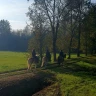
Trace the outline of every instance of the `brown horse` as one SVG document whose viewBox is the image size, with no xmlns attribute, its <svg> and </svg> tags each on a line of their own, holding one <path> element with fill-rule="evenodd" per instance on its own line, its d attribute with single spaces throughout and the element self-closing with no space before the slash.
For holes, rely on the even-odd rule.
<svg viewBox="0 0 96 96">
<path fill-rule="evenodd" d="M 66 54 L 65 53 L 63 57 L 59 55 L 58 58 L 58 63 L 60 67 L 60 64 L 64 64 L 64 58 L 66 58 Z"/>
<path fill-rule="evenodd" d="M 59 66 L 61 66 L 59 65 L 64 63 L 64 58 L 60 56 L 58 56 L 58 62 Z"/>
<path fill-rule="evenodd" d="M 33 63 L 34 65 L 35 63 L 35 69 L 37 66 L 38 61 L 39 63 L 39 57 L 37 56 L 34 57 L 36 58 L 30 57 L 32 58 L 28 58 L 27 62 L 28 66 L 28 70 L 30 70 Z"/>
</svg>

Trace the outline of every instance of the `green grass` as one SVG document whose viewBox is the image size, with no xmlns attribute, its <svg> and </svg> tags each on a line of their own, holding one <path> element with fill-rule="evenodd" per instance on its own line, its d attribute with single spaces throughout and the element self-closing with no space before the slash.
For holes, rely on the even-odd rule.
<svg viewBox="0 0 96 96">
<path fill-rule="evenodd" d="M 96 89 L 95 91 L 96 87 L 96 81 L 89 78 L 83 78 L 77 75 L 78 76 L 76 76 L 72 74 L 57 74 L 57 77 L 60 84 L 60 88 L 61 90 L 62 96 L 96 96 Z"/>
<path fill-rule="evenodd" d="M 62 96 L 96 96 L 96 57 L 92 57 L 94 56 L 76 58 L 75 55 L 74 55 L 72 59 L 66 59 L 65 62 L 64 66 L 57 67 L 53 67 L 49 69 L 56 74 L 57 80 L 60 86 L 60 88 Z"/>
<path fill-rule="evenodd" d="M 95 56 L 91 56 L 85 57 L 86 56 L 82 55 L 84 57 L 77 58 L 75 54 L 73 54 L 72 57 L 72 59 L 65 59 L 65 61 L 64 66 L 57 67 L 57 65 L 56 64 L 52 65 L 54 64 L 48 64 L 51 65 L 46 68 L 46 69 L 50 71 L 55 74 L 57 79 L 57 83 L 59 83 L 60 87 L 60 89 L 62 96 L 96 96 L 96 58 Z M 0 54 L 0 73 L 14 71 L 14 70 L 18 70 L 22 69 L 27 68 L 27 57 L 26 53 L 18 52 L 6 52 L 1 51 Z"/>
<path fill-rule="evenodd" d="M 18 52 L 12 52 L 4 51 L 0 51 L 0 73 L 13 71 L 16 70 L 27 68 L 27 60 L 26 53 Z"/>
</svg>

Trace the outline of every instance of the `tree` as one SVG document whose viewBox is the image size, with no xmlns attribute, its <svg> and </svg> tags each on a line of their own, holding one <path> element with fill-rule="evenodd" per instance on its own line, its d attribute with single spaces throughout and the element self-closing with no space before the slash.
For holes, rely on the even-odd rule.
<svg viewBox="0 0 96 96">
<path fill-rule="evenodd" d="M 67 0 L 66 2 L 71 4 L 68 6 L 69 11 L 70 9 L 69 16 L 69 25 L 70 37 L 69 46 L 68 50 L 69 49 L 68 53 L 69 57 L 68 55 L 69 60 L 71 57 L 71 49 L 74 35 L 75 32 L 78 24 L 78 16 L 77 12 L 79 11 L 76 11 L 78 7 L 78 0 Z"/>
<path fill-rule="evenodd" d="M 84 31 L 83 38 L 84 38 L 83 43 L 85 41 L 84 45 L 84 49 L 86 50 L 84 50 L 86 54 L 84 55 L 87 55 L 89 51 L 92 55 L 93 54 L 96 53 L 96 5 L 94 4 L 92 4 L 89 8 L 88 12 L 86 13 L 84 19 L 83 18 L 83 23 L 84 29 L 83 27 Z"/>
<path fill-rule="evenodd" d="M 77 53 L 77 57 L 81 56 L 80 55 L 80 51 L 81 43 L 80 41 L 81 37 L 81 33 L 82 29 L 81 31 L 82 27 L 82 21 L 84 17 L 84 13 L 88 12 L 87 11 L 86 8 L 87 10 L 90 4 L 90 0 L 78 0 L 78 9 L 79 19 L 78 32 L 78 40 Z"/>
<path fill-rule="evenodd" d="M 52 42 L 53 48 L 54 62 L 56 59 L 56 49 L 57 35 L 59 29 L 59 25 L 61 20 L 62 13 L 66 10 L 66 6 L 67 6 L 69 5 L 65 3 L 65 0 L 33 0 L 35 1 L 34 6 L 36 6 L 35 9 L 36 7 L 36 11 L 37 11 L 44 14 L 44 15 L 46 19 L 47 25 L 48 23 L 51 29 L 52 35 Z M 32 7 L 31 8 L 32 10 Z"/>
<path fill-rule="evenodd" d="M 0 35 L 8 35 L 11 31 L 11 29 L 9 21 L 5 20 L 0 20 Z"/>
<path fill-rule="evenodd" d="M 10 25 L 9 21 L 5 20 L 0 20 L 0 49 L 3 50 L 3 49 L 6 50 L 8 49 L 9 41 L 10 41 L 10 37 L 11 33 L 10 35 L 11 31 Z"/>
<path fill-rule="evenodd" d="M 31 29 L 29 25 L 25 25 L 27 26 L 23 29 L 22 34 L 23 36 L 27 36 L 26 37 L 31 35 Z"/>
<path fill-rule="evenodd" d="M 72 44 L 72 40 L 74 32 L 74 28 L 77 32 L 77 34 L 76 34 L 78 38 L 78 42 L 77 45 L 78 43 L 77 48 L 77 57 L 81 56 L 80 55 L 81 43 L 81 35 L 82 29 L 81 31 L 82 27 L 82 21 L 84 17 L 84 14 L 88 11 L 88 7 L 90 4 L 90 0 L 68 0 L 66 1 L 72 4 L 68 6 L 68 9 L 71 9 L 70 14 L 71 15 L 69 15 L 71 19 L 70 18 L 71 24 L 70 22 L 71 26 L 70 28 L 71 30 L 71 35 L 69 47 L 69 59 L 70 57 L 71 48 Z M 76 23 L 74 27 L 74 20 L 75 22 L 76 20 L 75 24 Z M 76 18 L 74 18 L 75 15 Z M 78 30 L 75 29 L 79 28 L 78 29 Z"/>
<path fill-rule="evenodd" d="M 36 8 L 37 6 L 34 5 L 33 9 L 29 8 L 29 12 L 27 14 L 28 15 L 31 21 L 32 31 L 34 36 L 35 36 L 33 37 L 34 39 L 31 39 L 31 40 L 35 41 L 36 44 L 35 44 L 36 46 L 35 47 L 38 47 L 39 50 L 38 50 L 40 54 L 41 60 L 42 61 L 42 53 L 44 53 L 42 52 L 43 51 L 43 46 L 45 45 L 43 43 L 44 43 L 44 38 L 48 28 L 47 28 L 47 25 L 45 23 L 46 18 L 44 17 L 44 14 L 37 11 L 37 9 Z M 34 44 L 34 43 L 33 44 Z M 30 46 L 30 45 L 29 45 Z M 34 46 L 34 45 L 33 46 Z M 39 45 L 39 46 L 38 46 Z"/>
</svg>

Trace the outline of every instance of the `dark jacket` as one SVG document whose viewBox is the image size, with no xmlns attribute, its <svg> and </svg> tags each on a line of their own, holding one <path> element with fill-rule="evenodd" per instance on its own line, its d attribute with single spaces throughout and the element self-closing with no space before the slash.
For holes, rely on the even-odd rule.
<svg viewBox="0 0 96 96">
<path fill-rule="evenodd" d="M 35 50 L 32 50 L 32 57 L 35 57 L 36 55 L 36 54 Z"/>
<path fill-rule="evenodd" d="M 62 50 L 61 50 L 59 54 L 61 57 L 64 57 L 64 54 Z"/>
</svg>

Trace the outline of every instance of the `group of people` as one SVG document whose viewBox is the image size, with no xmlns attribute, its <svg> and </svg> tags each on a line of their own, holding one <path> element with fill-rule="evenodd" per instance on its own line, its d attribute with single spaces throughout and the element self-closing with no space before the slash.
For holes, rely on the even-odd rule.
<svg viewBox="0 0 96 96">
<path fill-rule="evenodd" d="M 51 61 L 51 55 L 48 49 L 46 51 L 46 55 L 45 56 L 47 59 L 47 61 Z M 35 58 L 36 58 L 36 52 L 34 48 L 32 51 L 32 57 Z"/>
<path fill-rule="evenodd" d="M 46 51 L 46 55 L 45 56 L 47 59 L 47 61 L 51 61 L 51 55 L 48 49 Z M 36 52 L 34 48 L 32 51 L 32 57 L 35 58 L 36 58 Z M 59 54 L 59 56 L 65 58 L 65 55 L 63 51 L 61 50 Z"/>
<path fill-rule="evenodd" d="M 42 59 L 42 62 L 41 67 L 46 66 L 47 62 L 50 62 L 51 60 L 51 55 L 49 50 L 47 48 L 45 55 Z M 28 59 L 28 65 L 31 66 L 30 64 L 33 62 L 38 63 L 39 61 L 39 59 L 37 55 L 36 57 L 36 52 L 34 48 L 32 51 L 32 58 Z M 59 65 L 64 61 L 65 55 L 63 51 L 61 50 L 58 57 L 58 63 Z M 28 67 L 29 70 L 31 67 Z M 35 63 L 35 65 L 36 65 L 36 64 Z"/>
<path fill-rule="evenodd" d="M 34 62 L 35 66 L 35 69 L 37 67 L 37 63 L 39 63 L 39 59 L 37 55 L 36 57 L 36 52 L 34 48 L 32 51 L 32 57 L 30 59 L 29 57 L 27 62 L 28 66 L 28 70 L 31 69 L 31 66 Z M 46 51 L 46 55 L 42 58 L 42 62 L 41 67 L 46 67 L 47 63 L 47 62 L 51 61 L 51 55 L 48 49 Z M 58 63 L 59 65 L 63 63 L 65 56 L 65 55 L 62 50 L 61 50 L 58 57 Z"/>
</svg>

